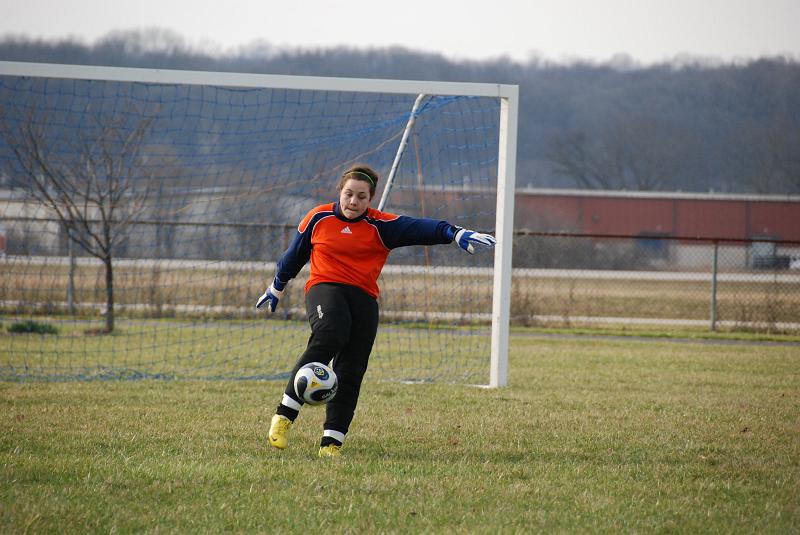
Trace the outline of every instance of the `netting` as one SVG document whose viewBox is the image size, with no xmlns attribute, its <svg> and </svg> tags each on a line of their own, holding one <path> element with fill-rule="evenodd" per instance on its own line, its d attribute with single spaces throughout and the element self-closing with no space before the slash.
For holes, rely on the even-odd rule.
<svg viewBox="0 0 800 535">
<path fill-rule="evenodd" d="M 342 171 L 353 162 L 366 162 L 386 177 L 417 94 L 231 87 L 10 76 L 0 76 L 0 235 L 6 253 L 0 261 L 0 379 L 203 378 L 248 379 L 282 377 L 304 348 L 308 333 L 302 291 L 307 271 L 291 282 L 275 316 L 254 309 L 254 303 L 274 275 L 274 264 L 286 247 L 303 215 L 315 205 L 336 200 L 335 184 Z M 493 254 L 469 256 L 452 246 L 402 248 L 393 252 L 380 280 L 382 324 L 370 363 L 370 377 L 417 381 L 487 382 L 489 364 L 491 284 L 474 284 L 476 272 L 491 281 Z M 432 217 L 487 232 L 494 228 L 497 173 L 499 105 L 497 98 L 432 95 L 424 99 L 385 210 L 420 217 Z M 113 332 L 107 334 L 108 271 L 98 251 L 109 234 L 113 273 Z"/>
</svg>

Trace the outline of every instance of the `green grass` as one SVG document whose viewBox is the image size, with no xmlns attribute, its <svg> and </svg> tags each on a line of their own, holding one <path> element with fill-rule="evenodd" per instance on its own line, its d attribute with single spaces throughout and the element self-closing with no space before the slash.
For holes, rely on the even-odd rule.
<svg viewBox="0 0 800 535">
<path fill-rule="evenodd" d="M 269 418 L 284 386 L 279 382 L 141 381 L 122 382 L 0 383 L 0 533 L 157 532 L 529 533 L 533 532 L 742 533 L 788 533 L 800 531 L 800 348 L 796 345 L 681 343 L 651 339 L 571 339 L 516 335 L 511 342 L 511 386 L 496 390 L 446 385 L 384 383 L 367 379 L 342 460 L 315 458 L 324 409 L 307 407 L 293 428 L 289 450 L 269 450 L 264 440 Z"/>
<path fill-rule="evenodd" d="M 309 330 L 306 322 L 266 319 L 237 321 L 233 320 L 119 319 L 112 334 L 97 334 L 99 322 L 82 319 L 62 321 L 57 317 L 43 317 L 39 323 L 46 326 L 58 326 L 59 336 L 46 336 L 30 333 L 11 333 L 0 331 L 0 380 L 48 380 L 108 378 L 177 378 L 181 379 L 272 378 L 285 374 L 306 345 Z M 415 326 L 383 325 L 377 337 L 370 366 L 372 377 L 424 381 L 447 376 L 451 382 L 489 383 L 489 329 L 483 326 L 454 326 L 435 328 Z"/>
<path fill-rule="evenodd" d="M 673 327 L 656 329 L 648 326 L 633 325 L 623 328 L 612 326 L 598 326 L 587 328 L 574 327 L 570 328 L 546 327 L 511 327 L 511 333 L 519 335 L 561 335 L 570 337 L 581 336 L 622 337 L 656 339 L 662 338 L 685 340 L 698 340 L 740 342 L 776 342 L 787 343 L 800 342 L 800 334 L 793 334 L 739 331 L 710 331 L 705 328 L 677 328 Z"/>
</svg>

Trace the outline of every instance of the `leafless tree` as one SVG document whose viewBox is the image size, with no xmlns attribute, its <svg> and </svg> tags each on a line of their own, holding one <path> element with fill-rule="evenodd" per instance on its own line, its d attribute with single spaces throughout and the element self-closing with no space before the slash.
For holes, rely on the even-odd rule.
<svg viewBox="0 0 800 535">
<path fill-rule="evenodd" d="M 101 260 L 105 268 L 106 306 L 104 332 L 109 333 L 114 329 L 114 281 L 113 260 L 115 252 L 128 238 L 131 226 L 146 207 L 151 181 L 142 176 L 141 155 L 143 141 L 151 127 L 155 114 L 144 114 L 129 106 L 121 113 L 94 112 L 88 106 L 82 115 L 83 123 L 79 128 L 65 128 L 34 107 L 0 109 L 0 134 L 14 155 L 9 173 L 24 178 L 30 195 L 57 216 L 70 239 L 89 254 Z"/>
<path fill-rule="evenodd" d="M 652 117 L 623 115 L 616 118 L 613 125 L 591 133 L 580 131 L 571 131 L 555 135 L 550 143 L 548 157 L 555 171 L 574 180 L 579 187 L 589 189 L 626 189 L 643 191 L 663 189 L 672 185 L 681 165 L 691 150 L 691 135 L 666 122 Z"/>
<path fill-rule="evenodd" d="M 557 173 L 568 177 L 574 180 L 580 188 L 591 189 L 614 189 L 618 186 L 616 177 L 607 173 L 605 165 L 600 160 L 589 143 L 589 136 L 584 132 L 572 132 L 556 134 L 551 142 L 548 157 Z"/>
<path fill-rule="evenodd" d="M 782 193 L 795 194 L 800 193 L 800 120 L 788 115 L 765 118 L 760 121 L 745 122 L 740 130 L 729 138 L 730 160 L 736 164 L 730 178 L 732 186 L 745 184 L 751 191 L 761 194 L 771 194 Z"/>
</svg>

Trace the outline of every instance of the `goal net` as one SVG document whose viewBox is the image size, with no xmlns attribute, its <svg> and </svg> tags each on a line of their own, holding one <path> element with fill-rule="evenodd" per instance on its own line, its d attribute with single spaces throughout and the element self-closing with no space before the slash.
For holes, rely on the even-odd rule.
<svg viewBox="0 0 800 535">
<path fill-rule="evenodd" d="M 470 256 L 453 246 L 409 247 L 393 251 L 380 279 L 381 325 L 370 363 L 370 378 L 413 381 L 439 381 L 501 385 L 505 383 L 516 114 L 516 86 L 146 70 L 0 62 L 0 378 L 7 380 L 121 379 L 138 378 L 255 379 L 283 378 L 303 349 L 310 331 L 305 317 L 303 289 L 308 267 L 290 285 L 275 314 L 255 310 L 254 303 L 274 276 L 275 264 L 295 233 L 302 215 L 316 205 L 336 200 L 335 183 L 345 168 L 358 161 L 372 166 L 382 175 L 373 208 L 392 177 L 384 211 L 447 220 L 457 225 L 498 234 L 499 248 Z"/>
</svg>

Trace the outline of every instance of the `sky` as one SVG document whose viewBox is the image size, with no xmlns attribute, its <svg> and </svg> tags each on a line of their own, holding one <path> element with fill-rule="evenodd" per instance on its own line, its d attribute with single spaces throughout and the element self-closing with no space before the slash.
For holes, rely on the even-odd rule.
<svg viewBox="0 0 800 535">
<path fill-rule="evenodd" d="M 351 0 L 1 0 L 0 37 L 9 36 L 50 39 L 72 38 L 90 44 L 111 32 L 157 28 L 172 30 L 195 49 L 217 54 L 234 53 L 266 43 L 276 48 L 309 49 L 343 46 L 358 48 L 379 48 L 395 46 L 426 52 L 439 53 L 451 59 L 479 61 L 504 57 L 520 62 L 533 58 L 558 62 L 581 60 L 603 62 L 627 56 L 636 63 L 645 65 L 689 57 L 730 62 L 779 55 L 800 59 L 800 0 L 406 0 L 402 2 Z"/>
</svg>

